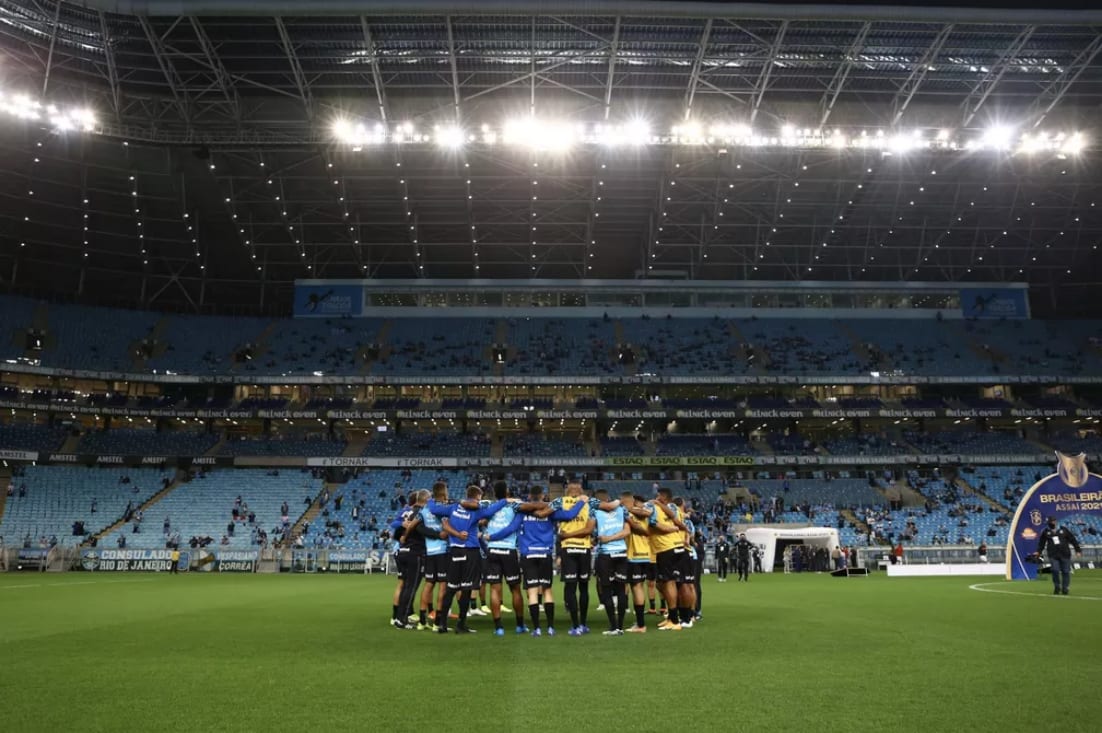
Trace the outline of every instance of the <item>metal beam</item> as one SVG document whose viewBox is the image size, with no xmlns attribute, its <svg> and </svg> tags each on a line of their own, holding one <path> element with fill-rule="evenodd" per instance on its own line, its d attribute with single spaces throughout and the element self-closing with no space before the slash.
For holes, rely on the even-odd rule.
<svg viewBox="0 0 1102 733">
<path fill-rule="evenodd" d="M 619 43 L 621 26 L 621 19 L 618 15 L 615 20 L 613 35 L 609 52 L 609 60 L 606 87 L 604 99 L 604 118 L 607 122 L 610 116 L 610 108 Z"/>
<path fill-rule="evenodd" d="M 758 82 L 755 88 L 755 94 L 749 121 L 752 127 L 760 108 L 778 54 L 782 45 L 788 26 L 789 20 L 783 20 L 770 48 L 768 57 L 759 76 Z"/>
<path fill-rule="evenodd" d="M 190 126 L 190 116 L 187 101 L 185 94 L 181 89 L 182 85 L 174 66 L 168 58 L 161 38 L 152 26 L 148 16 L 140 15 L 138 20 L 151 47 L 155 58 L 170 89 L 176 106 L 183 120 Z"/>
<path fill-rule="evenodd" d="M 453 28 L 451 16 L 445 18 L 446 23 L 448 50 L 448 53 L 451 75 L 454 108 L 453 109 L 455 121 L 458 125 L 461 121 L 460 104 L 461 101 L 458 76 L 457 61 Z"/>
<path fill-rule="evenodd" d="M 826 124 L 833 110 L 835 104 L 864 45 L 872 26 L 872 22 L 866 22 L 862 26 L 846 51 L 842 61 L 823 96 L 820 104 L 821 112 L 819 125 L 820 129 Z"/>
<path fill-rule="evenodd" d="M 110 96 L 114 113 L 118 122 L 121 116 L 121 95 L 118 72 L 113 51 L 111 47 L 111 39 L 104 11 L 100 11 L 98 15 L 103 49 L 108 73 L 108 79 L 110 87 Z"/>
<path fill-rule="evenodd" d="M 990 7 L 944 7 L 932 5 L 906 5 L 783 4 L 762 2 L 713 2 L 697 0 L 587 0 L 583 7 L 586 14 L 593 16 L 673 17 L 692 18 L 722 17 L 769 20 L 785 19 L 839 21 L 885 20 L 891 22 L 1005 24 L 1047 24 L 1088 26 L 1102 24 L 1102 9 L 1070 10 L 1054 8 L 1009 9 Z M 534 15 L 577 16 L 580 10 L 577 0 L 373 0 L 370 4 L 371 16 L 462 15 L 480 16 Z M 357 16 L 364 11 L 365 0 L 253 0 L 188 0 L 187 7 L 190 13 L 205 16 L 301 16 L 307 11 L 312 16 Z M 180 0 L 80 0 L 81 6 L 113 13 L 144 14 L 158 16 L 178 14 L 183 4 Z"/>
<path fill-rule="evenodd" d="M 282 17 L 276 16 L 275 22 L 285 54 L 291 67 L 296 87 L 306 112 L 307 118 L 312 120 L 314 116 L 314 107 L 310 88 L 305 76 L 303 69 L 295 51 Z"/>
<path fill-rule="evenodd" d="M 692 108 L 704 58 L 709 41 L 713 23 L 713 19 L 708 18 L 705 23 L 701 38 L 694 61 L 685 98 L 685 108 L 684 119 L 689 120 L 691 116 Z"/>
<path fill-rule="evenodd" d="M 975 86 L 960 106 L 961 112 L 961 128 L 968 127 L 981 107 L 991 94 L 996 86 L 1010 68 L 1036 29 L 1036 26 L 1027 26 L 1019 34 L 981 81 Z"/>
<path fill-rule="evenodd" d="M 369 24 L 365 16 L 360 16 L 361 28 L 370 61 L 373 82 L 382 122 L 386 126 L 388 121 L 387 102 L 381 71 L 379 67 L 379 61 L 377 49 Z"/>
<path fill-rule="evenodd" d="M 45 65 L 45 70 L 42 91 L 43 97 L 47 93 L 52 67 L 54 53 L 59 27 L 59 20 L 62 2 L 58 1 L 56 4 L 54 16 L 50 34 L 49 48 Z"/>
<path fill-rule="evenodd" d="M 229 75 L 204 28 L 197 17 L 189 15 L 189 21 L 201 48 L 210 65 L 220 89 L 232 109 L 235 120 L 240 121 L 241 117 L 240 99 Z"/>
<path fill-rule="evenodd" d="M 1085 70 L 1089 67 L 1102 49 L 1102 33 L 1096 36 L 1091 44 L 1080 53 L 1072 63 L 1065 67 L 1062 73 L 1040 93 L 1027 110 L 1025 118 L 1028 124 L 1035 128 L 1040 125 L 1055 106 L 1059 103 Z"/>
<path fill-rule="evenodd" d="M 910 75 L 893 99 L 890 127 L 896 126 L 912 100 L 933 63 L 953 31 L 954 26 L 950 24 L 945 26 L 938 34 L 922 57 L 915 65 Z"/>
</svg>

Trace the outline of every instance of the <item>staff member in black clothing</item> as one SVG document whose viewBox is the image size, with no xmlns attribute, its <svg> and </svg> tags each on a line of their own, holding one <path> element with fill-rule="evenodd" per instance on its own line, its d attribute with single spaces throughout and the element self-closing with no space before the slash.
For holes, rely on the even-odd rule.
<svg viewBox="0 0 1102 733">
<path fill-rule="evenodd" d="M 1071 531 L 1064 526 L 1058 526 L 1055 517 L 1050 516 L 1047 521 L 1047 526 L 1041 532 L 1037 551 L 1038 557 L 1047 550 L 1051 567 L 1054 588 L 1053 595 L 1068 595 L 1070 582 L 1071 568 L 1071 550 L 1073 546 L 1076 554 L 1081 557 L 1081 548 L 1077 539 Z"/>
<path fill-rule="evenodd" d="M 738 574 L 738 580 L 748 582 L 748 578 L 750 567 L 750 555 L 753 547 L 752 543 L 747 540 L 745 533 L 740 533 L 739 538 L 736 542 L 734 547 L 736 555 L 736 567 Z"/>
<path fill-rule="evenodd" d="M 718 582 L 726 582 L 727 578 L 731 548 L 726 536 L 722 536 L 718 542 L 715 551 L 716 555 Z"/>
</svg>

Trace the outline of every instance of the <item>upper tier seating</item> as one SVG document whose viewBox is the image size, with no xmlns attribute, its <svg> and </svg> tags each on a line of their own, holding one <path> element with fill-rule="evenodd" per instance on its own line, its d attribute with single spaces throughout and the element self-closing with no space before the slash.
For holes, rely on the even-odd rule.
<svg viewBox="0 0 1102 733">
<path fill-rule="evenodd" d="M 609 354 L 613 335 L 611 326 L 602 320 L 590 319 L 514 318 L 508 320 L 508 345 L 516 350 L 505 366 L 506 375 L 531 375 L 556 374 L 586 376 L 619 373 L 619 367 L 614 367 Z"/>
<path fill-rule="evenodd" d="M 68 431 L 62 427 L 52 427 L 45 425 L 25 423 L 0 424 L 0 449 L 23 451 L 31 451 L 48 452 L 60 449 L 66 438 Z"/>
<path fill-rule="evenodd" d="M 110 430 L 89 432 L 82 437 L 77 448 L 78 452 L 118 455 L 171 456 L 201 456 L 211 449 L 218 441 L 218 435 L 206 433 L 180 432 L 158 432 L 151 430 L 116 428 Z"/>
<path fill-rule="evenodd" d="M 444 431 L 439 433 L 419 432 L 399 433 L 393 432 L 377 433 L 364 449 L 363 456 L 454 456 L 489 457 L 491 445 L 488 436 L 473 434 L 462 434 Z"/>
</svg>

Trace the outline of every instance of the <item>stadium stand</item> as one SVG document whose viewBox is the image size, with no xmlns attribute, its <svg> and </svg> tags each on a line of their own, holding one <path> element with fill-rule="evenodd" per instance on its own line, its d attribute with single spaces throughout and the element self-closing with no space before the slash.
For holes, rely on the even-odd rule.
<svg viewBox="0 0 1102 733">
<path fill-rule="evenodd" d="M 88 432 L 82 437 L 76 449 L 81 452 L 119 455 L 170 456 L 200 456 L 210 450 L 218 441 L 218 435 L 206 433 L 180 432 L 159 432 L 152 430 L 117 428 L 116 429 Z"/>
<path fill-rule="evenodd" d="M 0 447 L 7 450 L 48 452 L 59 449 L 68 435 L 68 430 L 62 427 L 25 423 L 0 424 Z"/>
<path fill-rule="evenodd" d="M 581 457 L 588 456 L 590 452 L 582 439 L 570 439 L 564 436 L 559 436 L 542 434 L 508 434 L 504 437 L 503 448 L 505 457 L 555 457 L 564 456 Z"/>
<path fill-rule="evenodd" d="M 377 433 L 363 450 L 363 456 L 462 456 L 487 457 L 490 455 L 491 445 L 488 436 L 475 434 L 463 434 L 443 431 L 437 433 L 423 432 Z"/>
<path fill-rule="evenodd" d="M 8 499 L 0 526 L 0 535 L 36 545 L 55 536 L 59 545 L 68 546 L 80 544 L 86 536 L 73 536 L 74 522 L 82 522 L 87 533 L 93 534 L 114 523 L 122 517 L 128 505 L 136 507 L 163 488 L 165 482 L 173 479 L 173 474 L 157 468 L 108 467 L 96 468 L 69 466 L 27 466 L 12 481 L 17 488 L 13 496 Z M 151 531 L 151 527 L 143 527 L 143 532 Z"/>
<path fill-rule="evenodd" d="M 494 324 L 490 319 L 457 318 L 439 319 L 406 318 L 394 320 L 387 342 L 391 348 L 389 356 L 375 363 L 372 368 L 372 374 L 384 375 L 445 374 L 459 376 L 485 375 L 492 372 L 492 364 L 486 353 L 494 341 Z"/>
<path fill-rule="evenodd" d="M 164 352 L 145 361 L 147 369 L 160 372 L 169 371 L 184 374 L 230 374 L 234 367 L 234 352 L 244 345 L 256 342 L 272 321 L 260 318 L 213 316 L 175 316 L 170 318 L 159 341 L 164 345 Z"/>
<path fill-rule="evenodd" d="M 637 371 L 680 376 L 716 373 L 721 370 L 726 373 L 746 373 L 747 363 L 734 357 L 735 340 L 728 329 L 728 322 L 718 319 L 623 319 L 622 324 L 625 341 L 637 348 L 636 361 Z"/>
<path fill-rule="evenodd" d="M 515 348 L 506 365 L 506 373 L 513 375 L 531 375 L 556 374 L 585 376 L 618 373 L 611 361 L 609 352 L 613 335 L 609 323 L 596 319 L 571 319 L 513 318 L 508 320 L 508 345 Z"/>
<path fill-rule="evenodd" d="M 644 455 L 646 451 L 645 444 L 633 437 L 610 437 L 602 436 L 600 442 L 602 455 L 607 456 L 627 456 Z"/>
<path fill-rule="evenodd" d="M 993 431 L 989 432 L 963 431 L 943 431 L 928 433 L 909 431 L 904 434 L 905 440 L 924 454 L 1023 454 L 1034 454 L 1042 452 L 1041 448 L 1024 439 L 1010 433 Z"/>
<path fill-rule="evenodd" d="M 24 336 L 27 329 L 31 326 L 34 313 L 37 305 L 35 301 L 27 298 L 8 296 L 0 296 L 0 359 L 14 359 L 24 356 L 26 352 Z"/>
<path fill-rule="evenodd" d="M 268 438 L 252 438 L 242 437 L 228 440 L 219 448 L 219 455 L 228 456 L 280 456 L 284 457 L 305 456 L 333 457 L 341 455 L 346 447 L 346 442 L 321 438 L 288 438 L 284 439 Z"/>
<path fill-rule="evenodd" d="M 120 309 L 95 309 L 73 305 L 51 305 L 49 309 L 49 326 L 46 340 L 47 346 L 42 353 L 43 364 L 67 368 L 116 371 L 133 371 L 135 354 L 131 346 L 146 336 L 161 317 L 159 313 Z M 112 324 L 109 329 L 102 326 L 106 323 Z"/>
<path fill-rule="evenodd" d="M 456 498 L 468 482 L 468 475 L 459 471 L 441 471 L 378 469 L 362 472 L 334 491 L 319 517 L 304 537 L 305 544 L 311 547 L 322 547 L 354 549 L 380 549 L 384 547 L 389 536 L 387 525 L 399 507 L 398 497 L 417 489 L 430 489 L 436 480 L 445 480 L 449 485 L 451 495 Z"/>
<path fill-rule="evenodd" d="M 281 503 L 286 502 L 292 514 L 288 516 L 288 527 L 303 511 L 305 499 L 313 500 L 322 489 L 322 480 L 303 470 L 241 469 L 221 469 L 200 473 L 179 486 L 148 508 L 141 533 L 134 534 L 132 524 L 125 525 L 101 539 L 100 546 L 115 547 L 120 536 L 125 536 L 127 547 L 164 548 L 167 539 L 162 526 L 166 517 L 170 523 L 170 533 L 179 533 L 182 548 L 193 537 L 212 537 L 216 542 L 211 546 L 242 550 L 254 545 L 253 529 L 262 529 L 276 534 L 282 527 Z M 233 512 L 237 496 L 242 498 L 242 517 L 234 521 Z M 250 512 L 255 514 L 255 522 L 249 522 L 247 517 Z M 227 531 L 231 522 L 235 528 L 231 537 Z M 222 544 L 222 535 L 227 535 L 228 543 Z"/>
</svg>

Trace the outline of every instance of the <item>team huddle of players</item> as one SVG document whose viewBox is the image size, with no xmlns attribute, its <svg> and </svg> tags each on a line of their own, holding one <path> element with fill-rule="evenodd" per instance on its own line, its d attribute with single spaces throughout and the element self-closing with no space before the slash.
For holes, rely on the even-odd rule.
<svg viewBox="0 0 1102 733">
<path fill-rule="evenodd" d="M 505 634 L 501 619 L 503 586 L 509 587 L 516 617 L 516 634 L 555 635 L 553 584 L 557 559 L 564 588 L 564 603 L 570 617 L 569 636 L 588 634 L 589 578 L 596 574 L 599 598 L 608 616 L 609 627 L 603 634 L 646 633 L 645 614 L 648 584 L 658 589 L 668 614 L 656 627 L 665 632 L 690 628 L 699 616 L 699 581 L 704 555 L 685 503 L 662 487 L 651 502 L 627 492 L 613 499 L 600 489 L 593 498 L 583 495 L 580 483 L 567 484 L 564 496 L 547 503 L 543 488 L 532 487 L 526 500 L 510 498 L 504 481 L 494 484 L 495 502 L 482 501 L 482 488 L 469 485 L 464 501 L 450 502 L 446 484 L 438 481 L 431 491 L 414 491 L 391 525 L 399 542 L 396 559 L 399 575 L 391 624 L 402 629 L 432 629 L 447 634 L 449 616 L 457 619 L 455 633 L 474 633 L 467 623 L 473 593 L 484 583 L 489 585 L 495 636 Z M 635 624 L 624 628 L 630 590 Z M 412 611 L 420 580 L 424 580 L 417 616 Z M 450 614 L 452 603 L 458 599 L 458 614 Z M 523 618 L 526 604 L 531 626 Z M 541 610 L 547 622 L 541 632 Z"/>
</svg>

